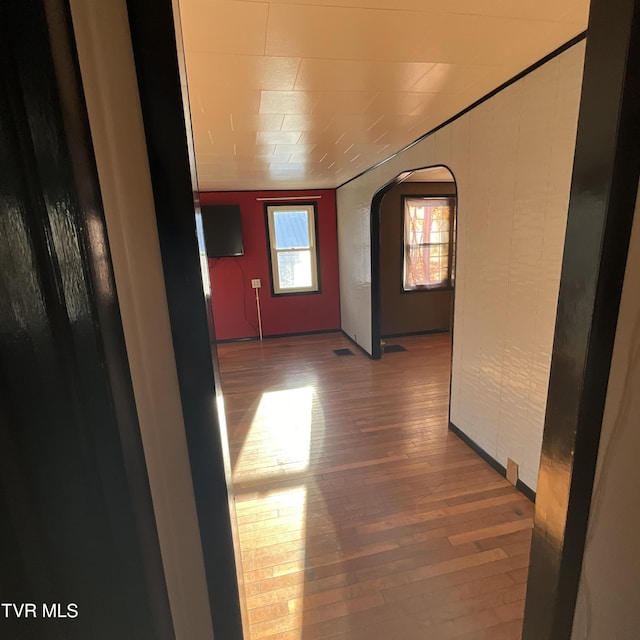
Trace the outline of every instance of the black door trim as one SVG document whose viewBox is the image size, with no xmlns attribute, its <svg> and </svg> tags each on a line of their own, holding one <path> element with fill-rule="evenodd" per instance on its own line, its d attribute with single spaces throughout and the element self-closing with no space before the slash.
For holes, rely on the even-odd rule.
<svg viewBox="0 0 640 640">
<path fill-rule="evenodd" d="M 457 204 L 457 185 L 455 175 L 451 168 L 444 164 L 435 164 L 427 166 L 409 169 L 402 172 L 379 189 L 373 196 L 370 211 L 370 241 L 371 263 L 371 344 L 372 351 L 369 357 L 374 360 L 382 358 L 381 341 L 382 337 L 381 316 L 381 300 L 380 251 L 380 228 L 381 204 L 384 197 L 391 189 L 402 182 L 405 176 L 415 171 L 420 171 L 432 168 L 444 168 L 449 171 L 456 186 L 455 198 Z M 452 315 L 450 332 L 453 332 L 453 317 Z M 456 203 L 456 216 L 458 207 Z M 457 239 L 453 239 L 455 245 Z"/>
<path fill-rule="evenodd" d="M 25 0 L 0 4 L 0 109 L 2 124 L 2 235 L 2 312 L 0 320 L 0 441 L 0 504 L 3 536 L 12 546 L 2 546 L 3 595 L 35 603 L 76 601 L 77 618 L 37 620 L 2 620 L 0 626 L 10 637 L 123 638 L 152 637 L 165 640 L 175 638 L 119 309 L 68 0 Z"/>
<path fill-rule="evenodd" d="M 232 503 L 229 469 L 225 462 L 226 447 L 215 400 L 220 392 L 211 318 L 210 300 L 205 300 L 196 227 L 196 209 L 199 205 L 195 182 L 195 171 L 185 121 L 186 114 L 182 98 L 179 57 L 183 59 L 181 39 L 177 44 L 171 0 L 128 0 L 127 4 L 148 154 L 175 357 L 205 568 L 215 638 L 230 640 L 242 640 L 242 622 L 230 510 Z"/>
<path fill-rule="evenodd" d="M 523 640 L 570 640 L 579 583 L 608 379 L 640 169 L 640 60 L 639 1 L 617 0 L 592 0 L 567 226 L 537 496 L 523 634 Z"/>
</svg>

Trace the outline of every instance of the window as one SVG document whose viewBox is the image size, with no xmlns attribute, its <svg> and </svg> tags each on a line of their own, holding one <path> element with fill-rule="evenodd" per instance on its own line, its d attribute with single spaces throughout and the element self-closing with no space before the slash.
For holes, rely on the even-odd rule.
<svg viewBox="0 0 640 640">
<path fill-rule="evenodd" d="M 407 291 L 448 286 L 452 284 L 453 240 L 453 231 L 455 220 L 455 197 L 404 197 L 404 262 L 403 289 Z"/>
<path fill-rule="evenodd" d="M 298 204 L 294 205 L 267 205 L 267 220 L 271 265 L 272 285 L 273 293 L 277 295 L 318 291 L 318 266 L 316 238 L 315 204 Z"/>
</svg>

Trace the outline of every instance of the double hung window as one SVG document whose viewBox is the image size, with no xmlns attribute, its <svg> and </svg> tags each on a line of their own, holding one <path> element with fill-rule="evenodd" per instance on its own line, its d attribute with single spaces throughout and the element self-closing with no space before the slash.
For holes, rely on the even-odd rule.
<svg viewBox="0 0 640 640">
<path fill-rule="evenodd" d="M 404 197 L 404 254 L 403 289 L 407 291 L 450 286 L 452 282 L 453 242 L 453 232 L 455 216 L 455 197 Z"/>
<path fill-rule="evenodd" d="M 276 205 L 267 205 L 267 222 L 270 254 L 273 294 L 278 295 L 297 293 L 314 292 L 319 291 L 318 278 L 318 263 L 316 237 L 316 209 L 314 204 Z"/>
</svg>

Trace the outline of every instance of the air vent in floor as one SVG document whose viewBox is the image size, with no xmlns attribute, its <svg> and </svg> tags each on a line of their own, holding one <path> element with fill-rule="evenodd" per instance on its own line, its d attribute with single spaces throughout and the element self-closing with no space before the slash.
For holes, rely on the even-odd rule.
<svg viewBox="0 0 640 640">
<path fill-rule="evenodd" d="M 407 350 L 406 348 L 401 345 L 397 344 L 392 344 L 394 345 L 385 345 L 383 351 L 386 355 L 386 353 L 392 353 L 403 352 Z"/>
</svg>

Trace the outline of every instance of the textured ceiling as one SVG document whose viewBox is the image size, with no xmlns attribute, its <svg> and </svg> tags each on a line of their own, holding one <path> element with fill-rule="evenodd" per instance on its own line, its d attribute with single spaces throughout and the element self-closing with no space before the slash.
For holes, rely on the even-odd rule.
<svg viewBox="0 0 640 640">
<path fill-rule="evenodd" d="M 455 182 L 454 177 L 448 169 L 444 167 L 434 167 L 413 171 L 403 179 L 403 182 Z"/>
<path fill-rule="evenodd" d="M 586 29 L 589 2 L 582 0 L 300 0 L 267 2 L 239 0 L 179 0 L 199 185 L 201 190 L 244 190 L 336 187 L 396 152 Z"/>
</svg>

